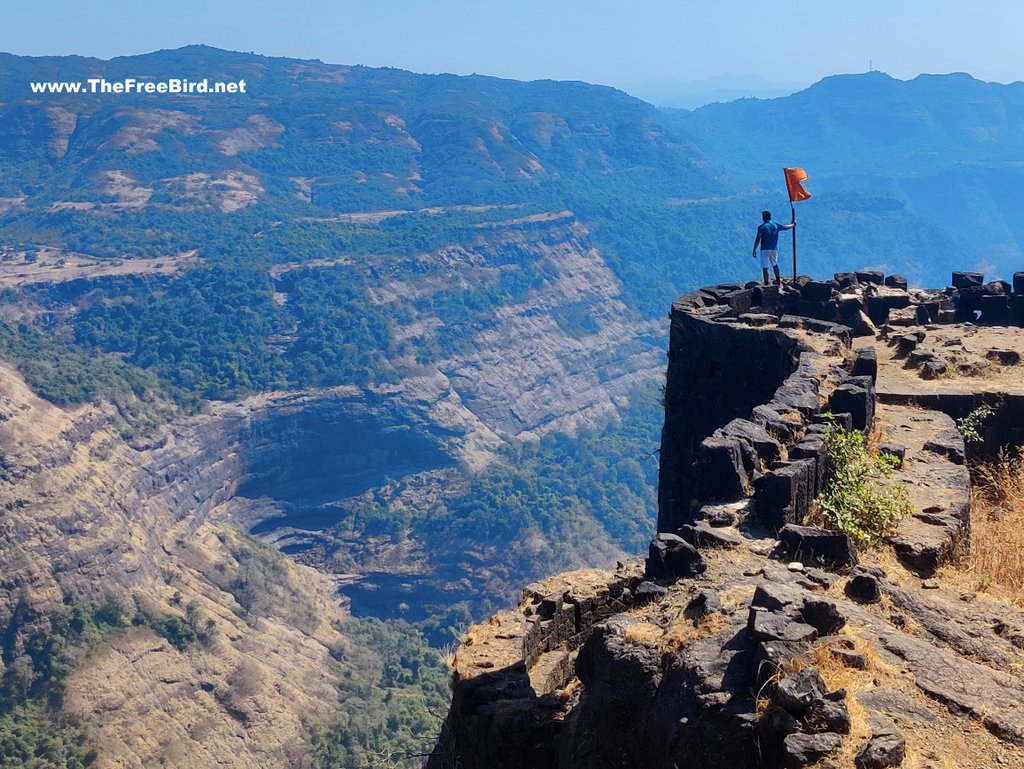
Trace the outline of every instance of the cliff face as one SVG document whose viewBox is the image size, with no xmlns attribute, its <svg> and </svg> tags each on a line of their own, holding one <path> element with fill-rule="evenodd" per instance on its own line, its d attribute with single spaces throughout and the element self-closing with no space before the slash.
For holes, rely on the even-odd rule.
<svg viewBox="0 0 1024 769">
<path fill-rule="evenodd" d="M 953 558 L 970 531 L 971 499 L 964 444 L 949 414 L 933 409 L 940 403 L 953 410 L 996 399 L 1011 425 L 1020 382 L 999 393 L 991 384 L 1014 377 L 1016 362 L 1003 364 L 957 393 L 958 377 L 949 378 L 942 393 L 927 392 L 934 352 L 909 358 L 907 349 L 932 339 L 973 337 L 966 355 L 1015 362 L 1014 349 L 977 350 L 997 333 L 955 323 L 973 300 L 971 291 L 917 292 L 882 286 L 882 275 L 867 273 L 844 282 L 801 281 L 793 288 L 717 287 L 683 297 L 674 304 L 663 446 L 659 528 L 645 563 L 624 565 L 615 572 L 568 573 L 525 589 L 520 607 L 470 631 L 455 658 L 453 705 L 430 766 L 608 769 L 615 767 L 802 767 L 825 759 L 829 766 L 936 766 L 954 754 L 960 767 L 1024 763 L 1024 684 L 1004 666 L 1019 653 L 1024 612 L 997 597 L 964 592 Z M 902 458 L 895 479 L 907 486 L 913 511 L 879 551 L 858 555 L 845 535 L 802 526 L 830 469 L 823 437 L 826 410 L 847 427 L 870 433 Z M 917 369 L 922 399 L 898 384 L 910 366 Z M 1024 307 L 1024 296 L 1003 294 L 1005 313 Z M 882 331 L 871 325 L 869 313 L 881 314 Z"/>
<path fill-rule="evenodd" d="M 671 315 L 668 368 L 665 393 L 665 427 L 662 438 L 659 486 L 659 531 L 673 531 L 682 523 L 693 504 L 703 497 L 700 490 L 701 474 L 697 462 L 701 441 L 734 419 L 748 417 L 755 407 L 768 402 L 782 383 L 798 366 L 799 342 L 783 331 L 773 328 L 736 327 L 705 322 L 679 306 L 674 306 Z"/>
<path fill-rule="evenodd" d="M 182 651 L 145 628 L 129 629 L 98 650 L 68 679 L 65 710 L 81 717 L 100 751 L 100 766 L 301 766 L 308 758 L 309 729 L 334 715 L 340 660 L 355 647 L 332 624 L 344 618 L 334 586 L 322 573 L 293 563 L 238 532 L 238 527 L 267 514 L 282 486 L 308 500 L 334 485 L 339 496 L 353 491 L 343 484 L 377 484 L 385 466 L 436 467 L 453 463 L 443 449 L 463 435 L 451 422 L 447 431 L 425 419 L 418 422 L 386 397 L 347 388 L 306 395 L 263 396 L 241 404 L 220 404 L 161 433 L 146 444 L 127 445 L 116 432 L 115 412 L 107 406 L 64 410 L 34 396 L 15 373 L 3 367 L 0 377 L 4 420 L 0 432 L 3 469 L 0 528 L 0 614 L 8 663 L 17 659 L 28 636 L 48 629 L 48 617 L 66 604 L 118 598 L 130 612 L 181 617 L 202 636 Z M 353 451 L 352 437 L 366 433 L 374 435 L 372 452 Z"/>
<path fill-rule="evenodd" d="M 35 397 L 16 374 L 5 368 L 0 373 L 4 420 L 0 433 L 5 472 L 0 493 L 4 508 L 0 533 L 0 569 L 4 576 L 0 605 L 7 661 L 17 659 L 25 638 L 48 627 L 48 616 L 65 604 L 116 596 L 129 610 L 183 617 L 204 635 L 182 652 L 146 628 L 131 629 L 97 652 L 68 680 L 65 709 L 83 719 L 100 750 L 100 766 L 272 766 L 300 766 L 310 725 L 330 718 L 337 695 L 335 656 L 349 643 L 330 624 L 341 617 L 331 586 L 317 573 L 262 554 L 223 517 L 223 503 L 234 495 L 242 479 L 263 477 L 259 432 L 274 410 L 272 403 L 261 410 L 238 407 L 198 417 L 162 436 L 154 445 L 130 447 L 116 433 L 113 413 L 105 406 L 65 411 Z M 252 604 L 236 585 L 260 562 L 274 574 L 273 599 Z M 338 404 L 326 395 L 307 404 L 334 413 Z"/>
</svg>

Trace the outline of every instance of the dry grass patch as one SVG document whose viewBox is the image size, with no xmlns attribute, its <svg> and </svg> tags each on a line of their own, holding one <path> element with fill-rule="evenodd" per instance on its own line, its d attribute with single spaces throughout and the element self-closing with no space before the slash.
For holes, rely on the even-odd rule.
<svg viewBox="0 0 1024 769">
<path fill-rule="evenodd" d="M 868 711 L 857 701 L 856 694 L 876 688 L 876 681 L 884 682 L 896 678 L 896 671 L 879 657 L 873 642 L 858 635 L 856 630 L 850 629 L 846 639 L 852 642 L 854 651 L 862 655 L 867 662 L 867 667 L 862 670 L 845 666 L 838 655 L 832 652 L 829 645 L 818 646 L 813 652 L 813 663 L 819 670 L 829 690 L 846 689 L 846 701 L 851 721 L 851 732 L 844 736 L 842 749 L 834 758 L 838 766 L 853 766 L 856 752 L 872 736 L 872 730 L 868 722 Z"/>
<path fill-rule="evenodd" d="M 654 624 L 645 622 L 641 622 L 630 625 L 626 630 L 624 638 L 626 642 L 635 645 L 658 645 L 665 632 L 662 628 Z"/>
<path fill-rule="evenodd" d="M 971 540 L 969 551 L 960 566 L 974 577 L 976 589 L 984 592 L 996 584 L 1010 591 L 1009 599 L 1018 604 L 1024 604 L 1024 452 L 1018 450 L 1013 453 L 1002 451 L 994 461 L 977 465 L 974 469 L 975 486 L 973 490 Z"/>
<path fill-rule="evenodd" d="M 661 640 L 661 648 L 666 653 L 673 653 L 690 645 L 697 640 L 719 634 L 728 628 L 729 622 L 725 615 L 716 611 L 697 619 L 690 619 L 680 615 L 677 622 L 665 632 Z"/>
<path fill-rule="evenodd" d="M 898 672 L 895 668 L 882 660 L 876 651 L 874 642 L 861 636 L 857 629 L 848 628 L 846 634 L 834 643 L 822 644 L 814 648 L 808 656 L 797 656 L 789 661 L 770 679 L 763 685 L 756 698 L 757 712 L 763 715 L 771 706 L 770 691 L 783 678 L 811 666 L 817 668 L 830 692 L 842 689 L 846 691 L 846 701 L 851 721 L 851 729 L 849 735 L 843 735 L 843 745 L 839 752 L 831 757 L 835 766 L 854 766 L 855 754 L 871 736 L 872 731 L 868 721 L 868 712 L 856 699 L 856 693 L 873 690 L 880 685 L 893 688 L 897 687 Z M 867 664 L 865 669 L 848 668 L 832 649 L 841 645 L 864 656 Z"/>
</svg>

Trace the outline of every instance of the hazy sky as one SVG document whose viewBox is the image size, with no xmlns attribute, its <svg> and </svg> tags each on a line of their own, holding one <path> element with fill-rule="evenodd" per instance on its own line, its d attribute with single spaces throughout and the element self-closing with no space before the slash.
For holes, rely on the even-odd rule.
<svg viewBox="0 0 1024 769">
<path fill-rule="evenodd" d="M 828 74 L 867 71 L 869 64 L 901 79 L 924 73 L 966 71 L 981 79 L 1008 82 L 1024 79 L 1024 4 L 1016 0 L 857 0 L 794 0 L 777 3 L 740 0 L 544 0 L 357 0 L 294 0 L 284 3 L 261 0 L 179 0 L 157 3 L 122 0 L 3 0 L 0 50 L 24 55 L 77 54 L 106 58 L 201 42 L 227 49 L 322 60 L 333 63 L 399 67 L 419 72 L 479 73 L 521 79 L 576 79 L 625 87 L 649 80 L 695 81 L 722 74 L 757 75 L 772 81 L 813 82 Z"/>
</svg>

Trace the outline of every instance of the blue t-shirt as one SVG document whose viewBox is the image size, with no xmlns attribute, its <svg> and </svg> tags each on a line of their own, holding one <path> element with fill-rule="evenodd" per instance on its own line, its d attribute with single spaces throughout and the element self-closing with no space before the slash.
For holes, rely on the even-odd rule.
<svg viewBox="0 0 1024 769">
<path fill-rule="evenodd" d="M 769 250 L 777 250 L 778 244 L 779 233 L 782 228 L 779 224 L 771 220 L 762 224 L 757 228 L 760 235 L 760 247 L 762 251 Z"/>
</svg>

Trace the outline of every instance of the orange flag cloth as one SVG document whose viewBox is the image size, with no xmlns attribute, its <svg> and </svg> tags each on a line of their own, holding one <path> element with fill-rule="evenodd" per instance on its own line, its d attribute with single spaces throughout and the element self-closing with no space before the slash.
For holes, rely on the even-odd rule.
<svg viewBox="0 0 1024 769">
<path fill-rule="evenodd" d="M 810 198 L 812 195 L 803 188 L 801 182 L 808 180 L 808 176 L 802 168 L 784 168 L 784 172 L 790 201 L 793 202 L 805 200 Z"/>
</svg>

